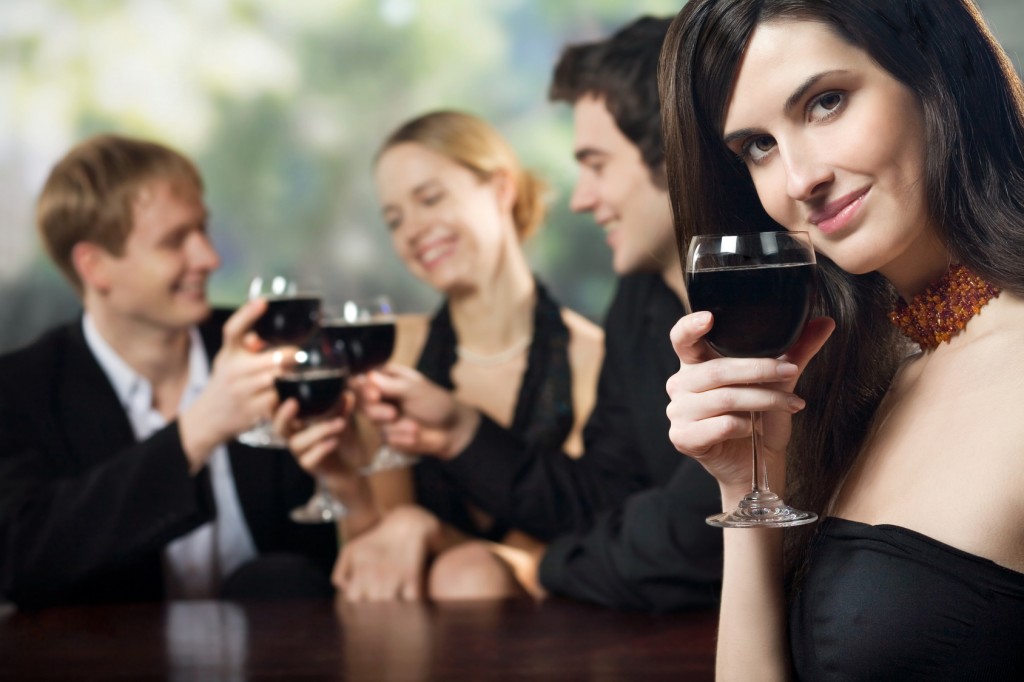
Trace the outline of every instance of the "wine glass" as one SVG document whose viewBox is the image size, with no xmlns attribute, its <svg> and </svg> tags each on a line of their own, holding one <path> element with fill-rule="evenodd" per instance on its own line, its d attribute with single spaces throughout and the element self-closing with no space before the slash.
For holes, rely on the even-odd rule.
<svg viewBox="0 0 1024 682">
<path fill-rule="evenodd" d="M 816 286 L 816 261 L 808 232 L 761 232 L 729 235 L 699 235 L 691 239 L 685 265 L 687 312 L 706 310 L 714 315 L 713 327 L 704 338 L 713 350 L 726 357 L 779 357 L 799 338 L 808 319 Z M 735 510 L 708 517 L 707 524 L 722 527 L 780 527 L 802 525 L 816 520 L 817 514 L 792 508 L 770 490 L 762 446 L 762 412 L 751 412 L 753 463 L 751 491 L 743 498 Z"/>
<path fill-rule="evenodd" d="M 272 349 L 285 345 L 301 345 L 317 330 L 320 315 L 321 299 L 319 295 L 302 289 L 296 280 L 285 275 L 257 276 L 250 281 L 248 299 L 266 298 L 267 304 L 265 312 L 253 325 L 253 331 Z M 252 447 L 275 448 L 287 448 L 287 443 L 273 431 L 270 419 L 261 417 L 253 427 L 238 436 L 239 441 Z"/>
<path fill-rule="evenodd" d="M 363 374 L 384 364 L 393 353 L 396 333 L 394 312 L 390 300 L 385 296 L 377 296 L 366 299 L 350 299 L 341 303 L 339 314 L 326 316 L 321 323 L 323 331 L 336 344 L 345 350 L 352 374 Z M 417 458 L 405 455 L 383 444 L 377 451 L 369 464 L 360 470 L 365 476 L 380 471 L 410 466 L 416 462 Z"/>
<path fill-rule="evenodd" d="M 346 356 L 321 332 L 316 332 L 296 353 L 287 363 L 281 374 L 275 378 L 275 387 L 282 402 L 290 398 L 295 399 L 299 407 L 296 417 L 309 423 L 322 418 L 335 408 L 346 386 L 349 372 Z M 294 521 L 302 523 L 325 523 L 340 519 L 347 513 L 347 509 L 330 495 L 320 477 L 316 477 L 316 490 L 307 503 L 291 511 L 290 518 Z"/>
</svg>

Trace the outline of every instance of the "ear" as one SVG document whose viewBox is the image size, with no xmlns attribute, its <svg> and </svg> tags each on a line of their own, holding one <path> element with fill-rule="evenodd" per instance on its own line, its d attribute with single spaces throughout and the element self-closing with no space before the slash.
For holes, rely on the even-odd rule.
<svg viewBox="0 0 1024 682">
<path fill-rule="evenodd" d="M 516 184 L 515 179 L 507 169 L 500 169 L 495 171 L 491 179 L 493 185 L 495 190 L 498 203 L 502 210 L 511 211 L 518 197 L 518 188 Z"/>
<path fill-rule="evenodd" d="M 92 289 L 104 294 L 109 288 L 109 278 L 107 270 L 107 266 L 113 256 L 100 246 L 91 242 L 82 241 L 75 244 L 71 253 L 71 263 L 83 284 L 83 288 L 87 290 Z"/>
</svg>

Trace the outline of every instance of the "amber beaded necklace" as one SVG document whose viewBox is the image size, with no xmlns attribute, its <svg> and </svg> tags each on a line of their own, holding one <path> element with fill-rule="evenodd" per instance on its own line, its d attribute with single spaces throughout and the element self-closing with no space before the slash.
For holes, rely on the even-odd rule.
<svg viewBox="0 0 1024 682">
<path fill-rule="evenodd" d="M 953 265 L 943 277 L 930 285 L 908 302 L 898 299 L 890 316 L 891 321 L 909 338 L 920 345 L 923 350 L 930 350 L 949 340 L 963 329 L 972 317 L 993 298 L 999 294 L 1001 289 L 968 270 L 964 265 Z"/>
</svg>

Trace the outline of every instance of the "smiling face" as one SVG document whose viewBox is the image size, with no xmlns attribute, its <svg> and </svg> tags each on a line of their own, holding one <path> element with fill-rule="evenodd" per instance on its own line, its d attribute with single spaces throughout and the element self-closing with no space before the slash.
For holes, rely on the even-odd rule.
<svg viewBox="0 0 1024 682">
<path fill-rule="evenodd" d="M 926 143 L 923 109 L 915 94 L 874 62 L 866 52 L 841 39 L 823 23 L 804 21 L 775 21 L 758 25 L 749 42 L 726 113 L 723 138 L 747 166 L 765 211 L 788 230 L 809 230 L 815 247 L 854 275 L 878 270 L 902 292 L 914 292 L 947 268 L 946 254 L 929 222 L 925 182 Z"/>
<path fill-rule="evenodd" d="M 612 267 L 620 275 L 643 271 L 663 272 L 670 268 L 679 270 L 668 191 L 655 185 L 649 168 L 644 162 L 639 149 L 620 131 L 602 98 L 586 96 L 574 103 L 575 155 L 579 165 L 579 174 L 570 202 L 572 211 L 592 213 L 595 220 L 605 230 L 607 242 L 613 252 Z"/>
<path fill-rule="evenodd" d="M 511 198 L 499 174 L 487 182 L 453 160 L 418 143 L 404 142 L 389 148 L 380 156 L 375 172 L 376 186 L 384 220 L 390 230 L 393 244 L 401 260 L 414 275 L 440 292 L 448 294 L 475 288 L 480 281 L 496 271 L 505 245 L 516 242 L 511 212 Z"/>
<path fill-rule="evenodd" d="M 210 313 L 205 286 L 210 275 L 221 263 L 207 235 L 207 213 L 198 189 L 165 180 L 155 180 L 142 185 L 132 204 L 132 224 L 121 255 L 114 255 L 102 250 L 97 251 L 99 263 L 89 284 L 102 295 L 91 298 L 105 306 L 108 312 L 121 319 L 173 331 L 182 329 L 202 321 Z"/>
</svg>

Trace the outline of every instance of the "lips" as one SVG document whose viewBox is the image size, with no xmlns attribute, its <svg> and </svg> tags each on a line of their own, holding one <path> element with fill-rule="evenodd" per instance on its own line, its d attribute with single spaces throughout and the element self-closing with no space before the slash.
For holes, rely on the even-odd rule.
<svg viewBox="0 0 1024 682">
<path fill-rule="evenodd" d="M 454 239 L 450 238 L 436 239 L 422 245 L 416 249 L 416 258 L 423 267 L 429 269 L 435 266 L 441 261 L 450 255 L 454 250 Z"/>
<path fill-rule="evenodd" d="M 870 187 L 854 191 L 828 204 L 822 208 L 811 212 L 807 221 L 817 226 L 820 231 L 826 234 L 837 232 L 850 223 L 861 207 Z"/>
</svg>

